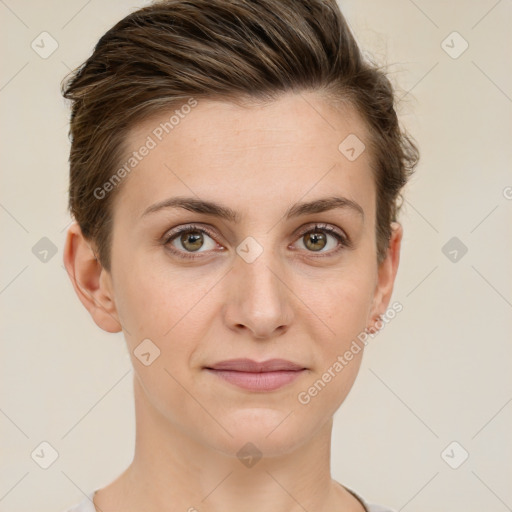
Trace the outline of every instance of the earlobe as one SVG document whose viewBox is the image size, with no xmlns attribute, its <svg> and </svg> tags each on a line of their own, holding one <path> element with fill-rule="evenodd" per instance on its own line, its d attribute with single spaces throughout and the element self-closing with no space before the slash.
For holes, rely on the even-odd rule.
<svg viewBox="0 0 512 512">
<path fill-rule="evenodd" d="M 399 264 L 400 256 L 401 243 L 403 235 L 403 227 L 397 222 L 391 223 L 392 231 L 388 247 L 386 258 L 380 264 L 378 268 L 378 275 L 371 312 L 370 311 L 371 324 L 367 327 L 374 330 L 374 325 L 385 312 L 389 304 L 391 297 Z"/>
<path fill-rule="evenodd" d="M 75 222 L 68 228 L 64 251 L 63 262 L 75 290 L 80 300 L 89 312 L 96 324 L 105 331 L 113 333 L 120 332 L 122 328 L 118 318 L 111 283 L 111 277 L 101 265 L 89 243 L 84 237 L 78 223 Z"/>
</svg>

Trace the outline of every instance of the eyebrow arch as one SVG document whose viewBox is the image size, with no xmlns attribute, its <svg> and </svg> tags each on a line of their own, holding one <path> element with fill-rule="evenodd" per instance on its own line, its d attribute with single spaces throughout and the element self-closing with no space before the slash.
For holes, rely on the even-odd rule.
<svg viewBox="0 0 512 512">
<path fill-rule="evenodd" d="M 215 216 L 235 223 L 239 223 L 241 219 L 240 214 L 228 207 L 223 206 L 213 201 L 202 200 L 192 197 L 175 197 L 161 201 L 150 206 L 142 213 L 141 217 L 168 208 L 182 208 L 193 212 Z M 364 209 L 356 202 L 344 197 L 328 197 L 309 202 L 297 203 L 293 205 L 286 211 L 285 216 L 287 220 L 300 216 L 319 213 L 335 209 L 348 209 L 358 213 L 364 219 Z"/>
</svg>

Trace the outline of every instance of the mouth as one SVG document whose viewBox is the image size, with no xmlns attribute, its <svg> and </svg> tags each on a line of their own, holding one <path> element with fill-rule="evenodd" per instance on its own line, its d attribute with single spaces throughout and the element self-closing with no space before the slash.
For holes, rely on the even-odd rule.
<svg viewBox="0 0 512 512">
<path fill-rule="evenodd" d="M 250 391 L 272 391 L 280 388 L 292 382 L 307 371 L 307 368 L 293 362 L 281 359 L 273 359 L 261 362 L 257 362 L 249 359 L 231 359 L 233 360 L 223 361 L 212 366 L 204 367 L 205 370 L 229 383 Z"/>
</svg>

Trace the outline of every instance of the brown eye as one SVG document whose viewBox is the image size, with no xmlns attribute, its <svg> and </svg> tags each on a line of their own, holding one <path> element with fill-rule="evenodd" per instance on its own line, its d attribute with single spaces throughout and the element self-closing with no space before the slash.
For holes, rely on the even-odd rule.
<svg viewBox="0 0 512 512">
<path fill-rule="evenodd" d="M 303 237 L 304 243 L 307 248 L 313 251 L 318 251 L 323 249 L 327 244 L 326 235 L 323 233 L 314 231 L 316 232 L 311 232 L 307 234 Z"/>
<path fill-rule="evenodd" d="M 302 232 L 299 236 L 300 245 L 303 245 L 306 251 L 310 253 L 319 253 L 318 256 L 322 256 L 335 255 L 341 250 L 345 248 L 351 247 L 349 239 L 339 231 L 331 226 L 327 225 L 319 225 L 317 224 L 311 229 Z"/>
<path fill-rule="evenodd" d="M 212 234 L 204 228 L 197 227 L 193 225 L 189 225 L 179 229 L 175 230 L 164 237 L 163 244 L 169 248 L 175 255 L 187 258 L 193 258 L 203 256 L 205 252 L 215 249 L 216 244 Z"/>
<path fill-rule="evenodd" d="M 183 232 L 180 237 L 180 241 L 183 247 L 188 251 L 196 251 L 201 248 L 204 242 L 204 238 L 202 232 L 195 230 L 191 230 L 187 232 Z"/>
</svg>

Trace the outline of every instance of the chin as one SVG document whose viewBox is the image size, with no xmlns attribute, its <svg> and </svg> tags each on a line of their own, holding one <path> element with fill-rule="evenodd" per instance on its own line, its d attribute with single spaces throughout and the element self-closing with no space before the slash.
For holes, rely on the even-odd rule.
<svg viewBox="0 0 512 512">
<path fill-rule="evenodd" d="M 294 413 L 290 414 L 291 410 L 279 410 L 261 407 L 257 408 L 238 409 L 223 415 L 222 425 L 231 433 L 232 437 L 225 433 L 222 429 L 218 429 L 218 436 L 208 438 L 208 443 L 218 450 L 230 456 L 239 456 L 252 451 L 256 453 L 260 452 L 264 457 L 276 457 L 290 453 L 309 439 L 313 432 L 314 426 L 309 427 L 303 420 L 296 417 Z"/>
</svg>

